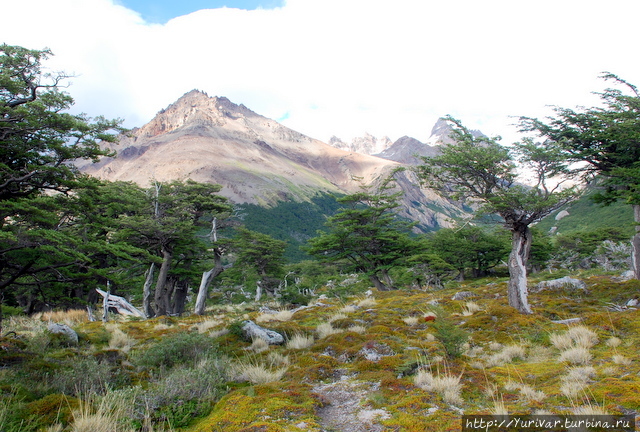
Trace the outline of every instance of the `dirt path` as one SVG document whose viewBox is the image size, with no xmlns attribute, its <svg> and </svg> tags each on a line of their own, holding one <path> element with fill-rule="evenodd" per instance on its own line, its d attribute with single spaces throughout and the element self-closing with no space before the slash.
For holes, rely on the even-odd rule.
<svg viewBox="0 0 640 432">
<path fill-rule="evenodd" d="M 383 426 L 376 424 L 377 420 L 385 419 L 390 416 L 385 410 L 379 409 L 375 410 L 364 407 L 363 402 L 368 394 L 378 389 L 379 384 L 354 381 L 350 377 L 343 376 L 340 380 L 332 383 L 318 385 L 312 389 L 320 396 L 327 404 L 318 410 L 321 425 L 328 431 L 343 432 L 380 432 L 384 430 Z"/>
</svg>

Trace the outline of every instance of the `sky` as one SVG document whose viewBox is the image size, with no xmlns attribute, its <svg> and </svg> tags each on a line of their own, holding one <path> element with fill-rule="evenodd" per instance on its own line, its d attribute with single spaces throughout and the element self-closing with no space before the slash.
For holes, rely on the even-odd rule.
<svg viewBox="0 0 640 432">
<path fill-rule="evenodd" d="M 593 93 L 612 85 L 598 77 L 608 71 L 640 86 L 637 24 L 640 2 L 636 0 L 255 0 L 236 1 L 64 0 L 0 0 L 4 19 L 0 31 L 0 42 L 35 49 L 50 48 L 54 54 L 44 65 L 74 75 L 67 90 L 75 100 L 74 111 L 123 119 L 126 127 L 142 126 L 161 110 L 194 88 L 213 96 L 224 96 L 305 135 L 325 141 L 334 135 L 346 141 L 366 133 L 395 140 L 405 135 L 426 141 L 437 118 L 451 114 L 466 126 L 492 136 L 501 135 L 506 145 L 520 138 L 514 125 L 518 116 L 543 117 L 552 114 L 551 105 L 571 108 L 596 105 L 600 100 Z"/>
</svg>

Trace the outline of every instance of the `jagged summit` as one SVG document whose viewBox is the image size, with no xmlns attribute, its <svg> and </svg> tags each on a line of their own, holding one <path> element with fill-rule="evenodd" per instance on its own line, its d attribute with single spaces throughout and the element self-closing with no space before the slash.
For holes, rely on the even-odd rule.
<svg viewBox="0 0 640 432">
<path fill-rule="evenodd" d="M 403 164 L 412 165 L 420 164 L 421 160 L 420 157 L 423 156 L 432 157 L 438 153 L 438 147 L 423 143 L 416 139 L 408 136 L 403 136 L 397 140 L 387 149 L 375 155 L 382 158 L 395 161 Z"/>
<path fill-rule="evenodd" d="M 350 143 L 346 143 L 336 136 L 332 136 L 329 141 L 329 144 L 336 148 L 346 151 L 370 155 L 376 154 L 381 152 L 388 148 L 394 143 L 386 136 L 379 138 L 367 133 L 362 137 L 355 137 Z"/>
<path fill-rule="evenodd" d="M 290 129 L 224 97 L 211 97 L 199 90 L 192 90 L 162 110 L 146 125 L 120 137 L 120 144 L 111 149 L 118 151 L 116 158 L 104 158 L 96 164 L 86 163 L 77 165 L 85 173 L 109 180 L 133 181 L 146 187 L 153 181 L 191 180 L 222 185 L 221 193 L 235 203 L 248 203 L 270 206 L 282 201 L 306 201 L 320 192 L 344 194 L 360 191 L 362 184 L 375 185 L 401 165 L 397 162 L 352 151 L 344 151 Z M 416 179 L 407 178 L 408 173 L 397 182 L 404 192 L 402 215 L 417 221 L 423 227 L 447 226 L 448 220 L 461 212 L 459 208 L 427 190 L 421 190 Z M 373 137 L 369 136 L 362 143 L 375 144 Z M 443 209 L 437 213 L 434 208 Z"/>
<path fill-rule="evenodd" d="M 258 115 L 243 105 L 235 104 L 225 97 L 211 97 L 199 90 L 194 89 L 184 95 L 164 109 L 160 110 L 150 122 L 139 130 L 139 136 L 151 137 L 171 132 L 187 125 L 198 126 L 223 126 L 231 120 L 236 120 L 243 117 L 259 117 Z"/>
</svg>

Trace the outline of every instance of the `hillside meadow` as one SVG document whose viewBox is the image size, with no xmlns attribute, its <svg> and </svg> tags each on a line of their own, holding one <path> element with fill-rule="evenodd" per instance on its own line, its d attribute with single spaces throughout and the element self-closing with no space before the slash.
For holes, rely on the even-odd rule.
<svg viewBox="0 0 640 432">
<path fill-rule="evenodd" d="M 231 431 L 257 432 L 304 431 L 459 431 L 462 414 L 637 414 L 640 404 L 640 364 L 636 350 L 640 343 L 640 311 L 626 304 L 639 296 L 640 280 L 623 281 L 615 275 L 591 271 L 572 274 L 586 283 L 586 290 L 567 287 L 530 293 L 534 315 L 520 315 L 506 304 L 506 279 L 494 278 L 447 284 L 442 290 L 372 292 L 365 287 L 357 293 L 337 298 L 324 286 L 307 305 L 283 305 L 274 301 L 210 306 L 206 316 L 162 317 L 146 320 L 128 319 L 113 315 L 108 322 L 88 322 L 86 311 L 53 312 L 29 317 L 18 315 L 5 319 L 0 354 L 0 431 L 183 431 L 194 432 Z M 240 327 L 246 319 L 284 335 L 285 344 L 269 346 L 261 340 L 246 340 Z M 77 345 L 47 332 L 47 322 L 67 323 L 79 334 Z M 529 285 L 566 275 L 545 272 L 533 276 Z M 348 274 L 334 283 L 348 283 Z"/>
</svg>

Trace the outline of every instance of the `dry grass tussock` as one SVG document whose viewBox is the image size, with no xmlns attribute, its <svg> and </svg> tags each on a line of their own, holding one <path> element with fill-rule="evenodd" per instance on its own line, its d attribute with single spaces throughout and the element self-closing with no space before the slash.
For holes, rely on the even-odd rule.
<svg viewBox="0 0 640 432">
<path fill-rule="evenodd" d="M 97 401 L 90 399 L 80 402 L 79 408 L 72 413 L 73 421 L 70 430 L 72 432 L 125 432 L 134 431 L 131 427 L 127 426 L 123 420 L 129 417 L 128 408 L 132 405 L 132 401 L 118 394 L 112 393 L 108 393 Z"/>
<path fill-rule="evenodd" d="M 501 351 L 490 356 L 486 358 L 486 363 L 487 367 L 501 366 L 505 364 L 510 363 L 517 358 L 524 359 L 526 355 L 526 351 L 525 347 L 518 345 L 508 345 L 502 347 Z"/>
<path fill-rule="evenodd" d="M 466 302 L 462 310 L 462 315 L 465 316 L 470 316 L 477 312 L 481 311 L 483 309 L 476 303 L 471 301 L 467 301 L 469 302 Z"/>
<path fill-rule="evenodd" d="M 591 362 L 591 360 L 594 358 L 587 348 L 583 347 L 572 347 L 562 352 L 559 358 L 559 361 L 568 363 L 573 364 L 581 364 L 585 365 Z"/>
<path fill-rule="evenodd" d="M 268 342 L 263 339 L 258 337 L 252 340 L 252 343 L 248 350 L 251 350 L 257 353 L 263 352 L 269 349 L 269 345 Z"/>
<path fill-rule="evenodd" d="M 216 319 L 208 319 L 201 321 L 196 324 L 195 327 L 199 333 L 203 334 L 209 332 L 224 323 L 220 320 Z"/>
<path fill-rule="evenodd" d="M 129 336 L 117 327 L 117 325 L 111 324 L 106 326 L 107 331 L 111 334 L 109 341 L 109 347 L 113 349 L 118 349 L 124 352 L 128 352 L 136 343 L 135 339 Z"/>
<path fill-rule="evenodd" d="M 462 376 L 455 376 L 447 373 L 434 375 L 432 372 L 425 370 L 421 370 L 414 376 L 414 383 L 419 387 L 428 391 L 434 392 L 440 395 L 446 403 L 453 404 L 461 404 L 463 401 L 460 395 L 462 385 L 460 382 Z"/>
<path fill-rule="evenodd" d="M 608 347 L 615 348 L 619 347 L 622 343 L 622 340 L 619 338 L 614 336 L 614 337 L 609 338 L 606 342 L 606 344 Z"/>
<path fill-rule="evenodd" d="M 414 316 L 410 317 L 407 317 L 403 318 L 403 320 L 406 324 L 410 326 L 414 326 L 418 324 L 419 322 L 419 318 Z"/>
<path fill-rule="evenodd" d="M 632 360 L 629 358 L 624 356 L 624 355 L 617 354 L 612 356 L 612 361 L 616 364 L 627 366 L 631 364 Z"/>
<path fill-rule="evenodd" d="M 285 322 L 290 321 L 293 317 L 293 311 L 285 309 L 281 309 L 275 312 L 265 313 L 260 314 L 256 319 L 256 322 L 262 323 L 267 322 L 274 322 L 272 321 Z"/>
<path fill-rule="evenodd" d="M 32 338 L 38 335 L 46 333 L 47 328 L 47 323 L 38 319 L 26 316 L 12 316 L 7 320 L 3 320 L 3 331 L 8 332 L 13 331 L 23 336 Z"/>
<path fill-rule="evenodd" d="M 70 309 L 65 311 L 50 311 L 38 313 L 33 315 L 33 318 L 43 321 L 47 322 L 51 321 L 52 322 L 63 323 L 71 326 L 88 321 L 88 314 L 87 310 L 83 309 Z"/>
<path fill-rule="evenodd" d="M 375 307 L 377 303 L 375 299 L 373 298 L 364 298 L 357 303 L 357 306 L 365 309 Z"/>
<path fill-rule="evenodd" d="M 261 362 L 248 360 L 248 361 L 241 362 L 233 366 L 233 370 L 235 371 L 236 379 L 243 381 L 247 381 L 253 384 L 264 384 L 272 382 L 280 381 L 284 375 L 288 367 L 274 367 Z"/>
<path fill-rule="evenodd" d="M 550 335 L 550 341 L 558 350 L 565 350 L 574 347 L 580 347 L 588 349 L 598 343 L 598 337 L 596 333 L 590 329 L 584 326 L 574 326 L 569 328 L 565 333 L 554 333 Z"/>
<path fill-rule="evenodd" d="M 287 341 L 286 348 L 291 349 L 305 349 L 311 347 L 314 343 L 314 337 L 305 335 L 301 333 L 296 333 Z"/>
<path fill-rule="evenodd" d="M 318 336 L 319 339 L 322 339 L 330 335 L 340 333 L 344 330 L 340 329 L 337 329 L 332 327 L 331 323 L 327 322 L 328 323 L 323 323 L 319 324 L 316 328 L 316 332 Z"/>
<path fill-rule="evenodd" d="M 353 313 L 357 310 L 357 307 L 354 305 L 346 305 L 340 309 L 339 312 L 340 313 L 346 314 Z"/>
<path fill-rule="evenodd" d="M 562 394 L 571 399 L 576 398 L 579 394 L 584 393 L 590 381 L 595 377 L 596 373 L 595 369 L 591 366 L 580 366 L 578 367 L 573 367 L 569 369 L 566 375 L 561 378 L 562 382 L 560 389 Z"/>
</svg>

